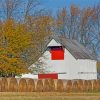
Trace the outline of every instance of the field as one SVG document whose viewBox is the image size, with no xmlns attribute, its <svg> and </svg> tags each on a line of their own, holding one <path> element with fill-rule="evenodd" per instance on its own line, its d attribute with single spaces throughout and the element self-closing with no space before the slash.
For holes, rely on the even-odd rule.
<svg viewBox="0 0 100 100">
<path fill-rule="evenodd" d="M 73 93 L 69 93 L 61 92 L 62 93 L 58 92 L 40 92 L 36 93 L 38 92 L 32 92 L 34 93 L 30 92 L 26 93 L 27 92 L 0 92 L 0 100 L 100 100 L 100 93 L 76 93 L 78 94 Z"/>
<path fill-rule="evenodd" d="M 40 80 L 26 79 L 6 78 L 1 78 L 0 82 L 0 100 L 100 100 L 100 80 L 93 80 L 89 81 L 85 80 L 56 80 L 50 79 Z"/>
</svg>

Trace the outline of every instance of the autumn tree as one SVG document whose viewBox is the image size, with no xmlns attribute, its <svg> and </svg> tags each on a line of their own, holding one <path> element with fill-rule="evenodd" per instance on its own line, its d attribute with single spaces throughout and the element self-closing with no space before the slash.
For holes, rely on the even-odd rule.
<svg viewBox="0 0 100 100">
<path fill-rule="evenodd" d="M 29 65 L 34 64 L 32 63 L 36 64 L 37 67 L 36 70 L 41 66 L 41 68 L 43 63 L 38 60 L 41 55 L 42 57 L 42 55 L 44 52 L 46 40 L 46 38 L 50 36 L 51 34 L 52 36 L 52 28 L 54 20 L 51 16 L 47 16 L 43 15 L 41 16 L 35 16 L 37 17 L 30 16 L 28 17 L 26 25 L 27 25 L 27 30 L 32 33 L 32 47 L 27 49 L 28 50 L 24 51 L 23 55 L 25 60 L 26 60 L 26 63 L 27 61 Z M 34 63 L 36 62 L 38 61 L 38 63 Z"/>
<path fill-rule="evenodd" d="M 26 26 L 25 28 L 24 24 L 22 24 L 14 22 L 14 20 L 12 19 L 8 19 L 10 20 L 5 20 L 7 21 L 3 22 L 1 33 L 2 31 L 2 34 L 0 38 L 0 71 L 1 75 L 7 76 L 8 74 L 8 76 L 14 74 L 14 75 L 17 74 L 25 73 L 25 72 L 27 73 L 28 72 L 27 63 L 26 64 L 22 58 L 21 59 L 21 54 L 25 49 L 29 48 L 30 45 L 31 47 L 31 33 L 30 33 L 26 31 Z"/>
</svg>

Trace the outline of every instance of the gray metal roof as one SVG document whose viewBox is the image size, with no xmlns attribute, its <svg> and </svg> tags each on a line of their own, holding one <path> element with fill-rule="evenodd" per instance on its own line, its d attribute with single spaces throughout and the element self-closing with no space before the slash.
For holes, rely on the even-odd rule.
<svg viewBox="0 0 100 100">
<path fill-rule="evenodd" d="M 47 49 L 47 45 L 53 38 L 55 40 L 64 46 L 76 59 L 87 59 L 96 60 L 96 59 L 95 55 L 91 54 L 90 51 L 81 44 L 75 40 L 72 40 L 67 38 L 56 36 L 53 36 L 49 37 L 49 38 L 45 46 L 46 46 Z"/>
</svg>

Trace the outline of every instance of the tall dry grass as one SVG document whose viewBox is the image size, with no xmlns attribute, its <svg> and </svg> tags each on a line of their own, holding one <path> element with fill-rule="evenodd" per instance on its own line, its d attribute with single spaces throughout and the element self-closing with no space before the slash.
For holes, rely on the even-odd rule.
<svg viewBox="0 0 100 100">
<path fill-rule="evenodd" d="M 31 93 L 27 93 L 23 92 L 22 93 L 16 92 L 17 93 L 13 92 L 14 93 L 10 92 L 11 93 L 6 92 L 2 92 L 1 94 L 0 92 L 0 100 L 100 100 L 100 93 L 73 93 L 59 92 L 36 92 L 32 93 L 31 91 Z"/>
</svg>

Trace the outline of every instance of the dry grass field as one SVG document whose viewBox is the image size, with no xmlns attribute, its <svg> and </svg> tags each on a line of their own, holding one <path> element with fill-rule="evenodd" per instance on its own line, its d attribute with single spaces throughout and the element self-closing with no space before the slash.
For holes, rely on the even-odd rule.
<svg viewBox="0 0 100 100">
<path fill-rule="evenodd" d="M 58 92 L 32 92 L 34 93 L 30 92 L 7 92 L 9 93 L 5 92 L 1 92 L 0 95 L 0 100 L 100 100 L 100 93 L 72 93 Z"/>
</svg>

